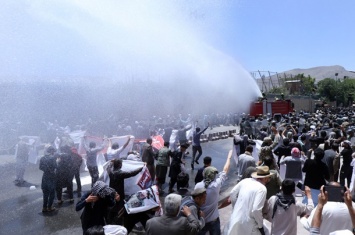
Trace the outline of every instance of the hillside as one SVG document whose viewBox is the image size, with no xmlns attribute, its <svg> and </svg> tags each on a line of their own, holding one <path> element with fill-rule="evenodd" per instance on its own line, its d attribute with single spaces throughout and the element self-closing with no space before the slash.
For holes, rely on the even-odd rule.
<svg viewBox="0 0 355 235">
<path fill-rule="evenodd" d="M 278 73 L 278 78 L 276 74 L 272 75 L 271 78 L 266 75 L 264 79 L 258 78 L 256 80 L 261 90 L 270 90 L 273 86 L 276 87 L 282 82 L 282 78 L 294 76 L 298 74 L 302 74 L 302 73 L 306 76 L 310 76 L 316 79 L 316 83 L 325 78 L 342 79 L 345 77 L 351 78 L 355 78 L 355 72 L 346 70 L 343 66 L 334 65 L 336 66 L 322 66 L 305 69 L 298 68 Z M 335 75 L 337 72 L 337 78 Z"/>
</svg>

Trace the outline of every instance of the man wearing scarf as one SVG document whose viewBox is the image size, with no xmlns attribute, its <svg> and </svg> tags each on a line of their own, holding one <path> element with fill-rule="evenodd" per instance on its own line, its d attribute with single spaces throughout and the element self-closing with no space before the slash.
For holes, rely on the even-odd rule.
<svg viewBox="0 0 355 235">
<path fill-rule="evenodd" d="M 107 186 L 104 182 L 100 181 L 96 181 L 93 186 L 91 190 L 83 195 L 81 199 L 76 206 L 76 211 L 79 211 L 84 208 L 80 218 L 82 224 L 83 234 L 85 234 L 86 230 L 93 226 L 97 225 L 102 226 L 106 225 L 107 223 L 105 219 L 107 209 L 114 206 L 116 201 L 120 201 L 120 196 L 114 189 Z"/>
<path fill-rule="evenodd" d="M 271 230 L 270 235 L 297 235 L 297 216 L 308 214 L 310 214 L 314 207 L 311 194 L 310 188 L 306 186 L 305 189 L 305 194 L 308 199 L 307 205 L 300 202 L 296 202 L 295 197 L 292 195 L 295 191 L 295 182 L 291 179 L 285 179 L 282 183 L 282 191 L 276 195 L 271 197 L 266 204 L 263 210 L 264 216 L 267 220 L 271 222 Z"/>
<path fill-rule="evenodd" d="M 205 214 L 205 227 L 197 234 L 201 235 L 205 235 L 208 231 L 210 235 L 221 235 L 218 207 L 219 195 L 221 187 L 224 183 L 226 179 L 230 166 L 230 162 L 232 155 L 232 150 L 230 150 L 225 164 L 222 172 L 218 174 L 217 168 L 210 166 L 205 168 L 203 172 L 203 180 L 195 185 L 195 190 L 201 188 L 206 188 L 206 194 L 207 192 L 206 201 L 201 207 L 201 211 Z"/>
</svg>

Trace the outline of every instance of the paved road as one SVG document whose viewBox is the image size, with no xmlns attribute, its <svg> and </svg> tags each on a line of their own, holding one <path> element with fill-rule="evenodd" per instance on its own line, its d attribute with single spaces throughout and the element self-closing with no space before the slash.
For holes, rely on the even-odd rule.
<svg viewBox="0 0 355 235">
<path fill-rule="evenodd" d="M 38 165 L 29 165 L 26 170 L 25 178 L 29 183 L 21 187 L 15 186 L 13 182 L 15 174 L 14 161 L 14 156 L 0 155 L 0 176 L 2 180 L 0 194 L 0 235 L 23 234 L 49 235 L 47 234 L 59 235 L 82 234 L 80 219 L 80 212 L 76 212 L 74 206 L 78 199 L 77 197 L 73 205 L 66 201 L 55 213 L 48 215 L 43 215 L 41 211 L 42 207 L 42 193 L 40 186 L 42 172 L 38 170 Z M 208 142 L 202 144 L 203 152 L 200 165 L 202 167 L 202 158 L 207 155 L 211 156 L 213 165 L 218 169 L 222 170 L 227 156 L 228 150 L 232 148 L 232 138 Z M 221 198 L 226 196 L 233 185 L 234 187 L 235 177 L 235 163 L 233 162 L 230 171 L 228 175 L 228 179 L 222 190 Z M 226 207 L 221 212 L 221 219 L 222 227 L 229 219 L 232 207 Z M 87 171 L 81 173 L 84 191 L 90 189 L 90 178 Z M 187 163 L 187 169 L 190 174 L 190 189 L 194 186 L 194 178 L 197 170 L 192 171 Z M 231 126 L 219 127 L 212 130 L 208 129 L 207 133 L 218 131 L 225 131 L 237 128 Z M 308 234 L 303 228 L 300 228 L 298 234 L 303 235 Z M 35 190 L 28 189 L 32 185 L 36 186 Z M 191 158 L 186 160 L 190 163 Z M 76 184 L 73 188 L 76 189 Z M 134 234 L 140 234 L 139 232 Z"/>
</svg>

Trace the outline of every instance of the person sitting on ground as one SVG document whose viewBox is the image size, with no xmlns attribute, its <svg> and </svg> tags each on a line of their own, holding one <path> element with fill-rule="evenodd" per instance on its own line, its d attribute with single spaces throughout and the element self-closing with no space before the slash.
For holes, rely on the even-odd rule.
<svg viewBox="0 0 355 235">
<path fill-rule="evenodd" d="M 270 234 L 273 235 L 283 234 L 288 235 L 297 235 L 297 217 L 306 214 L 310 214 L 314 207 L 311 195 L 310 190 L 306 185 L 305 190 L 305 194 L 309 198 L 307 206 L 301 202 L 297 202 L 293 194 L 295 191 L 295 182 L 290 179 L 285 179 L 282 183 L 282 191 L 279 193 L 271 197 L 267 202 L 263 210 L 264 218 L 271 222 L 271 230 Z"/>
<path fill-rule="evenodd" d="M 199 227 L 200 227 L 199 222 L 192 214 L 190 209 L 188 206 L 184 206 L 182 210 L 185 216 L 178 216 L 180 209 L 182 196 L 172 193 L 165 198 L 164 203 L 164 214 L 159 217 L 154 217 L 148 220 L 145 227 L 146 233 L 148 235 L 166 234 L 170 235 L 174 235 L 189 234 L 193 235 L 197 234 Z"/>
</svg>

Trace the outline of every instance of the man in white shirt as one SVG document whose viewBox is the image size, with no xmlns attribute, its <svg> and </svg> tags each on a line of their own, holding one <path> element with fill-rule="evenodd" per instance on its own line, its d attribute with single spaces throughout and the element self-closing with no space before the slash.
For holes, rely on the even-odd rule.
<svg viewBox="0 0 355 235">
<path fill-rule="evenodd" d="M 107 150 L 107 159 L 108 161 L 116 159 L 124 159 L 126 158 L 120 157 L 120 153 L 126 148 L 130 141 L 130 137 L 129 135 L 127 141 L 123 146 L 119 147 L 119 144 L 117 142 L 111 145 L 111 141 L 109 142 L 109 146 Z"/>
<path fill-rule="evenodd" d="M 282 192 L 270 198 L 267 203 L 263 210 L 264 214 L 264 218 L 271 222 L 271 235 L 297 235 L 297 216 L 304 214 L 310 214 L 314 207 L 311 192 L 309 187 L 305 186 L 305 193 L 308 199 L 308 204 L 306 205 L 300 202 L 296 202 L 296 200 L 293 194 L 295 191 L 295 182 L 291 179 L 285 179 L 282 183 Z"/>
<path fill-rule="evenodd" d="M 345 203 L 341 202 L 328 201 L 323 207 L 322 214 L 321 219 L 322 217 L 322 223 L 320 227 L 320 234 L 329 234 L 335 231 L 340 230 L 349 229 L 347 230 L 352 230 L 352 223 L 351 218 L 349 215 L 349 211 L 347 206 Z M 303 217 L 300 221 L 303 225 L 305 229 L 310 230 L 312 220 L 317 210 L 318 205 L 311 213 L 308 218 Z M 340 186 L 340 184 L 335 182 L 331 182 L 330 185 L 336 186 Z M 353 207 L 355 206 L 352 202 Z"/>
<path fill-rule="evenodd" d="M 322 222 L 322 217 L 323 209 L 325 205 L 328 201 L 328 193 L 323 190 L 325 186 L 322 186 L 320 192 L 318 196 L 318 204 L 315 210 L 314 215 L 311 222 L 310 235 L 315 235 L 320 234 L 320 229 Z M 339 230 L 329 233 L 329 235 L 353 235 L 355 232 L 355 211 L 352 199 L 351 193 L 348 188 L 344 194 L 344 201 L 348 209 L 349 215 L 351 219 L 352 223 L 352 230 L 350 229 L 345 229 Z"/>
<path fill-rule="evenodd" d="M 272 174 L 267 166 L 258 166 L 256 172 L 252 173 L 252 178 L 248 178 L 244 179 L 237 184 L 231 191 L 230 200 L 234 206 L 228 230 L 228 235 L 242 234 L 243 235 L 265 235 L 263 227 L 263 217 L 262 210 L 264 206 L 266 198 L 266 193 L 267 193 L 265 185 L 268 183 Z"/>
</svg>

